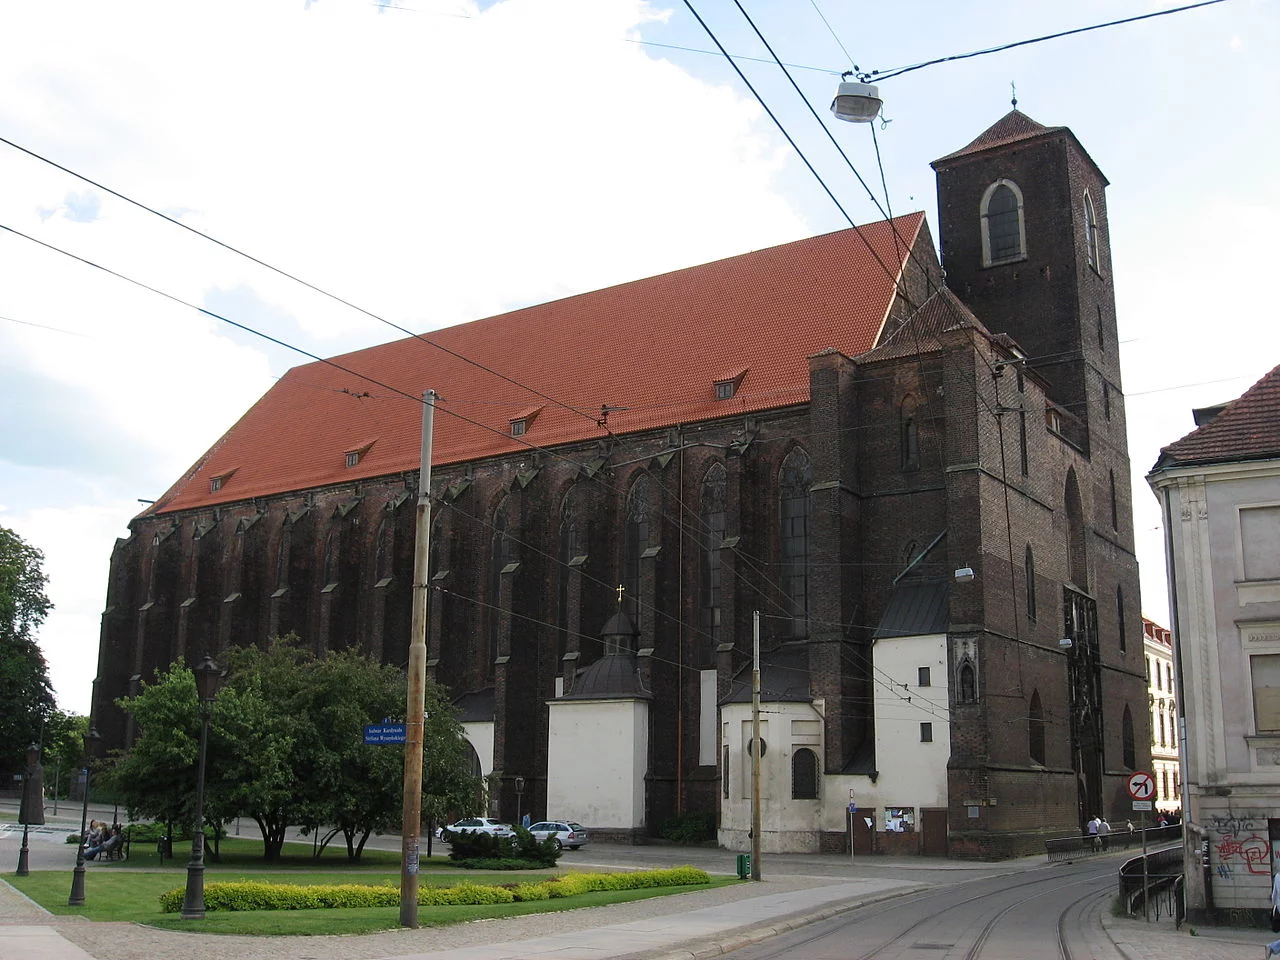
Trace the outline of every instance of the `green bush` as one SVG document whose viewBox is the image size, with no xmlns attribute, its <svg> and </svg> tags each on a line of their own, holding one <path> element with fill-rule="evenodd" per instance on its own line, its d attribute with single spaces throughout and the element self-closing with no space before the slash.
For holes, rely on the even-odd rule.
<svg viewBox="0 0 1280 960">
<path fill-rule="evenodd" d="M 574 873 L 540 882 L 505 885 L 484 885 L 466 881 L 450 887 L 419 887 L 418 902 L 423 906 L 464 905 L 487 905 L 568 897 L 589 892 L 703 884 L 711 880 L 705 871 L 686 866 L 672 869 L 606 874 Z M 277 884 L 243 881 L 206 883 L 204 890 L 206 911 L 288 910 L 360 907 L 393 907 L 399 905 L 399 888 L 391 884 L 375 885 L 350 884 L 314 885 Z M 184 899 L 185 887 L 168 890 L 159 897 L 162 909 L 166 913 L 179 912 Z"/>
<path fill-rule="evenodd" d="M 692 812 L 668 819 L 663 825 L 661 832 L 662 837 L 670 842 L 682 844 L 696 844 L 714 841 L 716 832 L 714 815 L 704 812 Z"/>
<path fill-rule="evenodd" d="M 561 854 L 554 840 L 539 841 L 524 827 L 516 826 L 514 837 L 497 837 L 482 833 L 455 834 L 451 836 L 450 860 L 473 869 L 524 869 L 550 867 L 555 865 Z"/>
</svg>

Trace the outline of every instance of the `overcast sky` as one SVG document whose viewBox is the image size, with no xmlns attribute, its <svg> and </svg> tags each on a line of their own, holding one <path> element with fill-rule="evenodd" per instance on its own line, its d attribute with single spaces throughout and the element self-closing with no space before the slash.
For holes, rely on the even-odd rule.
<svg viewBox="0 0 1280 960">
<path fill-rule="evenodd" d="M 722 56 L 684 3 L 634 0 L 399 0 L 387 6 L 350 0 L 223 0 L 213 3 L 0 0 L 0 136 L 159 210 L 418 332 L 845 227 L 849 224 Z M 1276 108 L 1280 15 L 1274 0 L 1228 0 L 1215 6 L 918 70 L 881 83 L 888 126 L 876 129 L 893 213 L 925 209 L 937 238 L 932 160 L 962 146 L 1009 110 L 1011 81 L 1023 112 L 1044 124 L 1070 126 L 1111 181 L 1108 199 L 1145 614 L 1169 622 L 1159 513 L 1143 478 L 1161 447 L 1192 429 L 1189 409 L 1236 397 L 1280 360 L 1280 325 L 1266 300 L 1280 216 Z M 156 498 L 300 356 L 0 230 L 0 521 L 44 551 L 55 609 L 39 634 L 61 708 L 88 711 L 111 548 L 144 499 Z M 0 143 L 0 223 L 324 357 L 401 336 L 393 330 L 158 219 L 11 147 Z M 902 0 L 889 4 L 823 0 L 741 0 L 823 120 L 840 70 L 884 70 L 1173 6 L 1148 0 Z M 739 64 L 857 223 L 882 217 L 777 66 L 745 59 Z M 731 0 L 693 0 L 693 6 L 733 55 L 769 57 Z M 880 190 L 870 126 L 828 123 L 867 183 Z"/>
</svg>

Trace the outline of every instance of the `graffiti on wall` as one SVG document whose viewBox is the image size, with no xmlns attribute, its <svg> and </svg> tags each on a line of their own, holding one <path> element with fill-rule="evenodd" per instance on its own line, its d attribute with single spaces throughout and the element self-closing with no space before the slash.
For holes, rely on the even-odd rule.
<svg viewBox="0 0 1280 960">
<path fill-rule="evenodd" d="M 1237 869 L 1242 869 L 1251 874 L 1270 875 L 1270 844 L 1268 839 L 1253 832 L 1246 836 L 1232 834 L 1222 835 L 1213 848 L 1219 865 L 1218 870 L 1219 875 L 1224 877 Z"/>
</svg>

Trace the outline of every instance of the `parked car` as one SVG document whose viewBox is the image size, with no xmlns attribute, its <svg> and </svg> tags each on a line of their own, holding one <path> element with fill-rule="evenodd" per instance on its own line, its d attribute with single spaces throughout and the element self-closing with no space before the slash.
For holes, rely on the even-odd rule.
<svg viewBox="0 0 1280 960">
<path fill-rule="evenodd" d="M 472 833 L 484 833 L 499 837 L 509 837 L 514 836 L 514 831 L 511 826 L 496 819 L 484 817 L 462 818 L 454 823 L 441 828 L 440 839 L 448 843 L 453 835 Z"/>
<path fill-rule="evenodd" d="M 564 847 L 574 850 L 578 849 L 589 841 L 588 833 L 584 827 L 576 822 L 566 821 L 541 821 L 529 827 L 530 832 L 539 840 L 554 839 L 558 849 Z"/>
</svg>

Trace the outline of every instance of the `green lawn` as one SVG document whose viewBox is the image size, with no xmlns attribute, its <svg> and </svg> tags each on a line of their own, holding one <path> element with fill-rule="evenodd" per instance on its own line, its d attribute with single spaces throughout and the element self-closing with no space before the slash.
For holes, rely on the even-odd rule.
<svg viewBox="0 0 1280 960">
<path fill-rule="evenodd" d="M 162 914 L 158 899 L 162 892 L 185 886 L 188 845 L 175 846 L 175 858 L 160 866 L 152 844 L 145 853 L 136 847 L 128 863 L 87 863 L 84 907 L 67 907 L 72 870 L 34 871 L 27 877 L 4 876 L 9 883 L 56 915 L 80 915 L 94 921 L 131 921 L 166 929 L 225 934 L 266 935 L 313 935 L 366 933 L 398 928 L 398 908 L 375 908 L 287 911 L 210 912 L 203 921 L 183 921 L 178 914 Z M 347 865 L 345 848 L 331 849 L 319 860 L 313 859 L 308 844 L 286 844 L 283 860 L 268 864 L 261 859 L 261 841 L 231 838 L 223 840 L 222 863 L 207 862 L 205 883 L 243 879 L 300 884 L 353 883 L 399 886 L 399 852 L 367 850 L 361 864 Z M 497 918 L 613 904 L 741 882 L 735 879 L 715 878 L 710 885 L 601 892 L 554 900 L 481 906 L 418 907 L 421 926 L 440 926 L 471 920 Z M 453 885 L 465 879 L 486 885 L 541 880 L 558 871 L 465 871 L 449 868 L 445 856 L 423 859 L 419 885 Z"/>
</svg>

